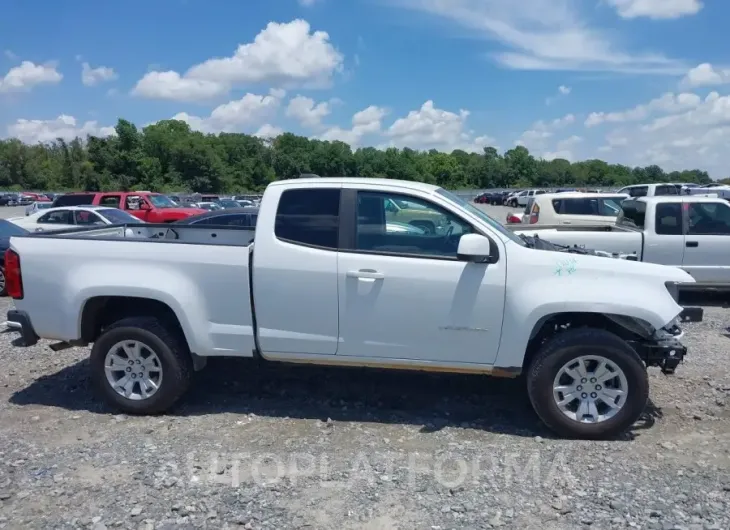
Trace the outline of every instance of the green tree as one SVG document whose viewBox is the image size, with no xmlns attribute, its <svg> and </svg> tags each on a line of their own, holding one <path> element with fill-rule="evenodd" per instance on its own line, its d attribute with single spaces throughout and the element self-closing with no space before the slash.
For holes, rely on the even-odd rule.
<svg viewBox="0 0 730 530">
<path fill-rule="evenodd" d="M 656 165 L 633 168 L 594 159 L 572 163 L 566 160 L 538 160 L 522 145 L 501 154 L 494 147 L 486 146 L 480 154 L 456 149 L 450 153 L 390 147 L 383 150 L 370 147 L 354 149 L 344 142 L 310 139 L 289 133 L 265 140 L 251 135 L 230 133 L 206 134 L 192 130 L 184 121 L 164 120 L 139 130 L 132 122 L 120 119 L 115 128 L 115 135 L 103 138 L 93 136 L 28 145 L 16 139 L 0 140 L 0 190 L 116 190 L 145 189 L 157 191 L 237 192 L 263 190 L 270 182 L 312 172 L 324 176 L 351 176 L 388 178 L 433 183 L 450 189 L 525 186 L 624 186 L 630 184 L 668 181 L 707 183 L 712 181 L 706 171 L 691 169 L 667 173 Z"/>
</svg>

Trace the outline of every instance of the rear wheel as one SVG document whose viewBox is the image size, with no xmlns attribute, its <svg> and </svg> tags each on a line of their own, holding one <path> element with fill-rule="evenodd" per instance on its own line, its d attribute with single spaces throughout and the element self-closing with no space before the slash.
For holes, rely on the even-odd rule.
<svg viewBox="0 0 730 530">
<path fill-rule="evenodd" d="M 101 397 L 116 408 L 131 414 L 154 414 L 166 411 L 180 399 L 189 387 L 193 371 L 192 360 L 184 339 L 177 330 L 153 317 L 132 317 L 120 320 L 106 329 L 93 346 L 90 359 L 93 381 Z"/>
<path fill-rule="evenodd" d="M 549 340 L 537 354 L 530 366 L 527 378 L 529 397 L 538 416 L 552 430 L 563 437 L 590 439 L 603 439 L 615 437 L 630 428 L 642 414 L 648 401 L 649 385 L 645 366 L 631 346 L 618 336 L 604 330 L 584 328 L 564 332 Z"/>
<path fill-rule="evenodd" d="M 6 296 L 7 292 L 6 289 L 6 281 L 4 271 L 4 267 L 0 265 L 0 296 Z"/>
</svg>

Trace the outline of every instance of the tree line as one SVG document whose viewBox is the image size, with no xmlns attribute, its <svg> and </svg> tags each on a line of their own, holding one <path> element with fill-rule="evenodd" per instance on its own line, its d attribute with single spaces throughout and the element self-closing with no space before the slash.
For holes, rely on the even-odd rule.
<svg viewBox="0 0 730 530">
<path fill-rule="evenodd" d="M 525 147 L 519 146 L 500 154 L 494 147 L 484 147 L 483 153 L 425 151 L 391 148 L 381 150 L 371 147 L 353 150 L 347 143 L 315 140 L 289 133 L 270 139 L 235 133 L 205 134 L 192 130 L 185 122 L 173 120 L 162 121 L 139 130 L 132 122 L 120 119 L 112 136 L 102 138 L 94 136 L 29 145 L 15 139 L 0 140 L 0 190 L 82 191 L 141 190 L 168 192 L 230 192 L 263 190 L 271 181 L 312 173 L 322 176 L 346 176 L 379 177 L 429 182 L 451 189 L 582 186 L 622 186 L 635 183 L 672 182 L 711 183 L 708 173 L 697 169 L 668 172 L 657 166 L 633 167 L 593 160 L 572 163 L 564 159 L 548 160 L 536 159 Z"/>
</svg>

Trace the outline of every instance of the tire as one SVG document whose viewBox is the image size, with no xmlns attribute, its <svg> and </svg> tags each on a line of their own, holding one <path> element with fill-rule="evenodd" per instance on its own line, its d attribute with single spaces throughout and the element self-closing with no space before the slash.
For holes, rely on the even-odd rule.
<svg viewBox="0 0 730 530">
<path fill-rule="evenodd" d="M 92 380 L 99 396 L 114 407 L 126 413 L 146 415 L 163 413 L 172 407 L 187 391 L 192 381 L 193 367 L 191 356 L 184 339 L 177 330 L 164 324 L 158 318 L 145 316 L 125 318 L 109 326 L 96 341 L 91 351 L 90 362 Z M 123 341 L 137 341 L 154 353 L 159 361 L 161 378 L 157 391 L 147 398 L 131 399 L 120 394 L 113 388 L 107 377 L 105 366 L 107 355 L 114 346 Z"/>
<path fill-rule="evenodd" d="M 561 333 L 548 341 L 536 355 L 530 365 L 527 376 L 528 394 L 534 410 L 546 426 L 562 437 L 585 439 L 609 439 L 614 438 L 629 429 L 639 418 L 645 409 L 649 398 L 649 383 L 645 366 L 633 348 L 622 339 L 614 334 L 604 330 L 589 328 L 581 328 Z M 597 356 L 610 362 L 622 372 L 627 385 L 625 402 L 614 415 L 604 420 L 593 423 L 583 423 L 569 417 L 561 410 L 556 400 L 553 389 L 556 377 L 563 367 L 572 360 L 576 360 L 582 356 Z"/>
<path fill-rule="evenodd" d="M 5 296 L 7 295 L 6 284 L 6 280 L 4 272 L 4 266 L 0 266 L 0 296 Z"/>
</svg>

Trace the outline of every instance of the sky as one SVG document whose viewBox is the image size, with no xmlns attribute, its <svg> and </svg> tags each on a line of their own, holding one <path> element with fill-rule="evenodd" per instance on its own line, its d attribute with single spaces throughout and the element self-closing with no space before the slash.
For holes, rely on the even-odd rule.
<svg viewBox="0 0 730 530">
<path fill-rule="evenodd" d="M 269 138 L 285 131 L 325 140 L 342 140 L 354 146 L 480 151 L 487 145 L 504 151 L 523 144 L 536 158 L 579 160 L 595 158 L 631 166 L 657 164 L 667 170 L 702 168 L 715 178 L 730 177 L 730 50 L 725 33 L 730 15 L 729 0 L 127 0 L 123 2 L 7 0 L 0 23 L 0 137 L 16 137 L 29 144 L 82 135 L 110 135 L 119 117 L 143 127 L 164 119 L 182 119 L 201 132 L 243 132 Z"/>
</svg>

